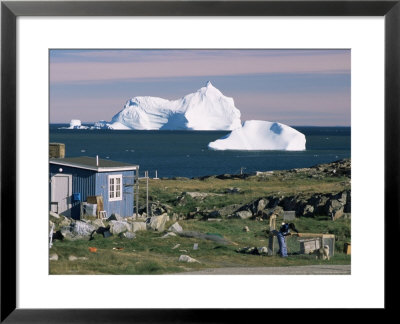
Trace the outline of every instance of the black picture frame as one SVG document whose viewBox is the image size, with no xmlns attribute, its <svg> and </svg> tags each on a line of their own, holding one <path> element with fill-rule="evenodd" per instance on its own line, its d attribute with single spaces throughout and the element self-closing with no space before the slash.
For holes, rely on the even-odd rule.
<svg viewBox="0 0 400 324">
<path fill-rule="evenodd" d="M 1 322 L 10 323 L 107 323 L 111 322 L 124 323 L 173 322 L 177 323 L 224 322 L 233 320 L 245 309 L 215 309 L 211 312 L 202 310 L 188 309 L 16 309 L 16 274 L 16 194 L 17 190 L 16 183 L 16 136 L 17 132 L 16 117 L 16 19 L 20 16 L 383 16 L 385 20 L 385 174 L 384 182 L 385 196 L 385 310 L 391 310 L 395 300 L 390 298 L 391 294 L 396 287 L 395 268 L 390 266 L 391 258 L 387 257 L 395 253 L 395 246 L 390 240 L 399 234 L 399 223 L 398 214 L 400 202 L 399 187 L 399 161 L 400 149 L 399 145 L 400 71 L 400 0 L 362 1 L 351 0 L 347 1 L 318 0 L 310 1 L 263 0 L 259 1 L 168 1 L 1 1 L 1 8 Z M 251 317 L 258 316 L 261 310 L 252 310 Z M 378 210 L 384 210 L 379 205 Z"/>
</svg>

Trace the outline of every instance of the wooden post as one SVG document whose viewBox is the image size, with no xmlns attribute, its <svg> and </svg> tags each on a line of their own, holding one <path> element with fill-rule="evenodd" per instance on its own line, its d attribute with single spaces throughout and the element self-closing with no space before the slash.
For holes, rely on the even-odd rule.
<svg viewBox="0 0 400 324">
<path fill-rule="evenodd" d="M 277 216 L 274 214 L 273 213 L 270 217 L 270 221 L 269 225 L 270 229 L 269 246 L 269 248 L 271 251 L 270 255 L 274 255 L 274 234 L 271 233 L 275 230 L 276 230 L 276 220 Z"/>
<path fill-rule="evenodd" d="M 148 175 L 148 171 L 145 171 L 146 185 L 146 209 L 147 217 L 151 216 L 149 214 L 148 194 L 148 186 L 149 180 Z"/>
<path fill-rule="evenodd" d="M 139 169 L 138 167 L 136 174 L 136 183 L 137 187 L 136 198 L 136 218 L 137 220 L 139 216 L 138 212 L 139 208 Z"/>
</svg>

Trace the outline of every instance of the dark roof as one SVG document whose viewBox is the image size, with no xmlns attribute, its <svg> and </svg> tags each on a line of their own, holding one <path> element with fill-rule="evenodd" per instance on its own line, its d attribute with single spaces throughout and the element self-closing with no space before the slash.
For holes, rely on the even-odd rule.
<svg viewBox="0 0 400 324">
<path fill-rule="evenodd" d="M 70 166 L 74 167 L 94 170 L 99 172 L 103 171 L 113 171 L 115 168 L 115 171 L 124 169 L 125 170 L 134 170 L 138 168 L 138 165 L 134 165 L 122 162 L 119 162 L 106 159 L 98 159 L 98 165 L 96 165 L 96 158 L 92 157 L 82 156 L 83 157 L 56 158 L 50 159 L 50 163 L 54 164 Z"/>
</svg>

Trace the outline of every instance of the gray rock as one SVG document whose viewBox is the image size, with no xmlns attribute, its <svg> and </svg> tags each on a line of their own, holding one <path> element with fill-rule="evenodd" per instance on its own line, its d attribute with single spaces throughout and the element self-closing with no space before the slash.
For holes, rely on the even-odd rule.
<svg viewBox="0 0 400 324">
<path fill-rule="evenodd" d="M 79 259 L 75 256 L 73 254 L 72 256 L 71 254 L 68 258 L 69 261 L 75 261 Z"/>
<path fill-rule="evenodd" d="M 59 226 L 70 226 L 73 221 L 71 218 L 61 215 L 60 214 Z"/>
<path fill-rule="evenodd" d="M 58 259 L 58 255 L 54 253 L 50 255 L 49 258 L 50 261 L 57 261 Z"/>
<path fill-rule="evenodd" d="M 259 256 L 260 255 L 268 255 L 268 248 L 266 247 L 259 247 L 260 248 L 257 248 Z"/>
<path fill-rule="evenodd" d="M 187 255 L 181 255 L 178 260 L 180 262 L 194 263 L 195 262 L 200 263 L 199 261 Z"/>
<path fill-rule="evenodd" d="M 245 226 L 243 229 L 243 231 L 248 232 L 250 232 L 250 230 L 248 226 Z"/>
<path fill-rule="evenodd" d="M 266 207 L 268 203 L 268 200 L 264 199 L 260 199 L 258 202 L 257 207 L 257 213 L 262 212 Z"/>
<path fill-rule="evenodd" d="M 130 239 L 134 239 L 136 238 L 136 234 L 135 234 L 131 232 L 123 232 L 125 233 L 120 233 L 120 235 L 119 236 L 123 238 Z"/>
<path fill-rule="evenodd" d="M 110 226 L 110 232 L 115 235 L 129 231 L 132 231 L 132 226 L 128 222 L 122 221 L 117 221 L 113 220 L 109 222 Z"/>
<path fill-rule="evenodd" d="M 241 211 L 239 211 L 234 214 L 234 216 L 235 218 L 246 219 L 250 218 L 254 215 L 249 211 L 245 210 Z"/>
<path fill-rule="evenodd" d="M 52 217 L 56 219 L 59 219 L 60 217 L 60 215 L 54 212 L 50 211 L 49 213 L 50 217 Z"/>
<path fill-rule="evenodd" d="M 92 225 L 91 224 L 80 221 L 76 221 L 75 223 L 71 224 L 71 232 L 73 235 L 74 236 L 78 238 L 86 238 L 90 237 L 90 235 L 96 228 Z"/>
<path fill-rule="evenodd" d="M 100 227 L 106 227 L 104 223 L 101 219 L 94 219 L 96 220 L 92 220 L 90 223 L 97 229 Z"/>
<path fill-rule="evenodd" d="M 133 222 L 131 223 L 132 227 L 132 232 L 142 231 L 146 231 L 147 229 L 146 223 L 144 222 Z"/>
<path fill-rule="evenodd" d="M 120 214 L 114 213 L 106 220 L 111 221 L 124 221 L 124 218 L 119 215 Z"/>
<path fill-rule="evenodd" d="M 180 226 L 178 222 L 175 223 L 171 226 L 169 227 L 168 231 L 177 232 L 181 232 L 183 230 L 181 226 Z"/>
<path fill-rule="evenodd" d="M 167 214 L 163 214 L 163 215 L 151 217 L 149 223 L 147 224 L 147 228 L 156 231 L 160 231 L 158 232 L 164 231 L 165 224 L 167 220 L 168 215 Z"/>
</svg>

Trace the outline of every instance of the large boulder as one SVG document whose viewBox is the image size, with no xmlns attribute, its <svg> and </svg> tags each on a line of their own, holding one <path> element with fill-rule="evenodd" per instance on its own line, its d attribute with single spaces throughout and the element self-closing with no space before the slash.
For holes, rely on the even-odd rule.
<svg viewBox="0 0 400 324">
<path fill-rule="evenodd" d="M 146 223 L 144 222 L 132 222 L 131 224 L 132 228 L 132 232 L 142 231 L 146 231 L 147 229 Z"/>
<path fill-rule="evenodd" d="M 113 220 L 109 222 L 110 228 L 110 232 L 115 235 L 119 235 L 118 234 L 130 231 L 132 231 L 132 226 L 128 222 L 122 221 L 117 221 Z"/>
<path fill-rule="evenodd" d="M 241 210 L 243 211 L 239 211 L 235 213 L 233 217 L 235 218 L 246 219 L 251 218 L 253 215 L 251 211 L 245 210 Z"/>
<path fill-rule="evenodd" d="M 177 232 L 181 232 L 183 230 L 181 226 L 180 226 L 178 222 L 175 223 L 169 227 L 168 231 Z"/>
<path fill-rule="evenodd" d="M 181 255 L 178 260 L 180 262 L 194 263 L 195 262 L 200 263 L 199 261 L 187 255 Z"/>
<path fill-rule="evenodd" d="M 77 239 L 82 238 L 89 238 L 92 232 L 96 230 L 96 228 L 92 225 L 91 224 L 80 221 L 76 221 L 70 225 L 72 235 Z"/>
<path fill-rule="evenodd" d="M 155 231 L 160 231 L 158 232 L 164 231 L 165 223 L 167 222 L 168 216 L 167 214 L 165 214 L 158 216 L 154 216 L 150 218 L 148 224 L 147 223 L 147 228 Z"/>
<path fill-rule="evenodd" d="M 89 222 L 97 229 L 100 227 L 105 227 L 105 225 L 103 221 L 103 220 L 99 219 L 96 219 Z"/>
</svg>

